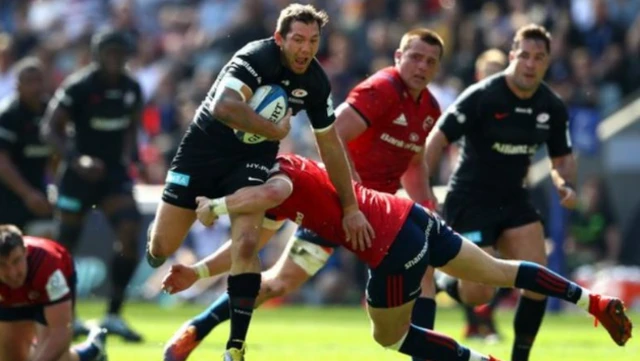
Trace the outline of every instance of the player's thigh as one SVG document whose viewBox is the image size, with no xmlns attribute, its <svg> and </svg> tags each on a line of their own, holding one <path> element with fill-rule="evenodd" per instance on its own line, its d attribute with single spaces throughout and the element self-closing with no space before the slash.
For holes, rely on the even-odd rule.
<svg viewBox="0 0 640 361">
<path fill-rule="evenodd" d="M 447 224 L 457 232 L 480 247 L 490 247 L 495 245 L 499 235 L 499 225 L 500 219 L 499 206 L 471 198 L 467 195 L 450 192 L 445 199 L 442 215 Z"/>
<path fill-rule="evenodd" d="M 167 257 L 176 251 L 180 246 L 187 235 L 196 218 L 196 214 L 192 209 L 180 207 L 161 200 L 157 209 L 155 217 L 150 226 L 148 234 L 149 240 L 149 247 L 153 255 L 159 257 Z"/>
<path fill-rule="evenodd" d="M 421 292 L 420 297 L 427 298 L 435 298 L 435 286 L 434 273 L 435 269 L 432 267 L 428 267 L 421 281 Z"/>
<path fill-rule="evenodd" d="M 495 293 L 495 287 L 480 283 L 461 279 L 460 281 L 459 292 L 462 302 L 467 305 L 480 305 L 489 302 Z M 497 253 L 493 247 L 482 247 L 481 249 L 494 258 Z"/>
<path fill-rule="evenodd" d="M 105 184 L 104 180 L 93 182 L 88 181 L 79 176 L 74 170 L 67 166 L 62 171 L 58 184 L 58 193 L 56 201 L 56 208 L 59 214 L 66 215 L 69 222 L 74 221 L 69 216 L 74 214 L 79 215 L 83 214 L 99 201 L 104 189 Z"/>
<path fill-rule="evenodd" d="M 32 321 L 14 321 L 10 322 L 0 321 L 0 360 L 6 360 L 27 361 L 29 358 L 30 349 L 36 334 L 35 329 L 35 323 Z"/>
</svg>

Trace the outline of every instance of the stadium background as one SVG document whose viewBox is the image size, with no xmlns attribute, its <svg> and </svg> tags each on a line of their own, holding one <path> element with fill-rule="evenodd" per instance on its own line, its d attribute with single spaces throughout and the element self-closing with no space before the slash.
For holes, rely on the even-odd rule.
<svg viewBox="0 0 640 361">
<path fill-rule="evenodd" d="M 446 48 L 441 71 L 430 87 L 444 110 L 466 86 L 473 82 L 475 56 L 492 46 L 507 51 L 515 28 L 530 22 L 544 24 L 553 34 L 552 62 L 546 82 L 568 103 L 571 114 L 571 129 L 580 167 L 579 186 L 586 202 L 596 200 L 594 211 L 568 213 L 561 209 L 549 187 L 545 161 L 532 168 L 533 195 L 546 220 L 551 266 L 560 272 L 627 298 L 633 308 L 640 309 L 640 196 L 637 187 L 640 169 L 640 0 L 514 0 L 492 1 L 468 0 L 304 0 L 328 11 L 332 19 L 324 32 L 319 58 L 332 82 L 334 104 L 341 103 L 352 86 L 379 68 L 392 64 L 392 55 L 404 31 L 422 25 L 436 30 L 445 40 Z M 91 61 L 90 36 L 100 28 L 113 27 L 126 31 L 135 39 L 135 51 L 128 66 L 142 84 L 146 105 L 139 137 L 141 154 L 154 184 L 138 186 L 136 194 L 147 222 L 151 220 L 169 162 L 187 124 L 223 64 L 246 42 L 271 35 L 279 11 L 291 0 L 1 0 L 0 5 L 0 99 L 10 93 L 15 81 L 11 64 L 28 55 L 37 55 L 46 66 L 50 94 L 67 75 Z M 338 253 L 327 268 L 296 295 L 278 302 L 359 305 L 364 274 L 362 268 L 348 253 Z M 102 216 L 93 214 L 84 231 L 79 263 L 80 295 L 90 313 L 96 307 L 90 299 L 102 297 L 108 286 L 107 269 L 112 237 Z M 159 273 L 154 273 L 142 262 L 130 291 L 132 297 L 147 303 L 131 307 L 143 317 L 149 309 L 178 307 L 184 301 L 204 304 L 225 286 L 222 278 L 175 298 L 158 293 Z M 186 263 L 209 252 L 227 238 L 227 224 L 220 222 L 213 230 L 195 226 L 178 258 Z M 314 142 L 304 114 L 295 117 L 292 131 L 281 148 L 316 158 Z M 277 257 L 289 230 L 262 252 L 265 267 Z M 435 183 L 444 186 L 456 157 L 453 149 L 442 163 Z M 595 216 L 604 221 L 601 234 L 594 238 L 583 234 Z M 444 315 L 458 323 L 456 315 Z M 158 338 L 170 337 L 172 330 Z"/>
</svg>

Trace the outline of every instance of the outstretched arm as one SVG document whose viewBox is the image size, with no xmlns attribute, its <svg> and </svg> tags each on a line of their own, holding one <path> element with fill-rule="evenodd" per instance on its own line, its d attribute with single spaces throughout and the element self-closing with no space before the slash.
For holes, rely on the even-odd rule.
<svg viewBox="0 0 640 361">
<path fill-rule="evenodd" d="M 45 318 L 47 322 L 47 327 L 38 336 L 38 342 L 33 354 L 32 361 L 57 361 L 69 348 L 71 341 L 72 301 L 67 300 L 62 302 L 55 304 L 46 307 L 44 311 Z"/>
</svg>

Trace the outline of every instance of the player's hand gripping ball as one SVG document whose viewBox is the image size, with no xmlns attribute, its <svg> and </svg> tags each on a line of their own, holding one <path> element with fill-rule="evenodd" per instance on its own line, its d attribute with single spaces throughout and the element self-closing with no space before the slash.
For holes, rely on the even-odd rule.
<svg viewBox="0 0 640 361">
<path fill-rule="evenodd" d="M 288 112 L 288 97 L 286 91 L 278 85 L 266 85 L 258 87 L 247 104 L 260 115 L 270 121 L 277 124 L 284 119 Z M 261 135 L 249 133 L 234 129 L 234 133 L 239 140 L 247 144 L 258 144 L 268 139 Z"/>
</svg>

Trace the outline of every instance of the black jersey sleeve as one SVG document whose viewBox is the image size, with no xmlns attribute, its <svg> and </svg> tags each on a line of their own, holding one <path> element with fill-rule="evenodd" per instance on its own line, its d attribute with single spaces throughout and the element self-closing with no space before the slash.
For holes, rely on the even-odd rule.
<svg viewBox="0 0 640 361">
<path fill-rule="evenodd" d="M 555 97 L 553 104 L 550 110 L 549 119 L 551 124 L 550 129 L 550 134 L 546 144 L 547 144 L 548 152 L 550 157 L 558 157 L 566 155 L 572 152 L 572 145 L 569 124 L 569 116 L 567 108 L 559 98 Z"/>
<path fill-rule="evenodd" d="M 13 115 L 11 111 L 12 107 L 3 107 L 4 109 L 0 110 L 0 150 L 8 151 L 12 149 L 18 141 L 19 137 L 19 121 L 16 116 Z"/>
<path fill-rule="evenodd" d="M 323 132 L 330 128 L 333 124 L 335 120 L 334 107 L 330 90 L 330 86 L 327 80 L 325 91 L 324 89 L 313 103 L 310 103 L 307 109 L 307 113 L 313 128 L 315 132 Z"/>
<path fill-rule="evenodd" d="M 259 41 L 248 44 L 237 52 L 227 64 L 223 76 L 220 80 L 217 91 L 221 88 L 228 87 L 235 90 L 240 91 L 240 85 L 244 84 L 250 88 L 253 92 L 262 84 L 263 80 L 267 78 L 271 69 L 277 69 L 280 59 L 276 48 L 268 41 Z"/>
<path fill-rule="evenodd" d="M 479 111 L 479 99 L 481 95 L 482 88 L 472 85 L 463 92 L 456 100 L 440 117 L 437 122 L 437 128 L 441 130 L 447 138 L 450 144 L 456 141 L 469 131 L 480 116 Z"/>
</svg>

